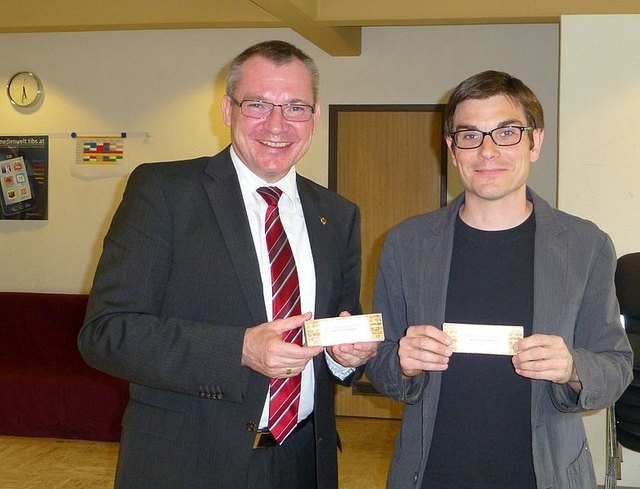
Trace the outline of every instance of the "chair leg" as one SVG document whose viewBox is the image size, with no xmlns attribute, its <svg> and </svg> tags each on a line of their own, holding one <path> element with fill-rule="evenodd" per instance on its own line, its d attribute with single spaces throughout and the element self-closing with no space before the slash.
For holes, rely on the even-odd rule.
<svg viewBox="0 0 640 489">
<path fill-rule="evenodd" d="M 620 447 L 617 441 L 616 431 L 615 410 L 615 404 L 606 408 L 606 423 L 607 455 L 605 479 L 604 489 L 616 489 L 621 469 L 621 462 L 620 458 L 621 452 Z"/>
</svg>

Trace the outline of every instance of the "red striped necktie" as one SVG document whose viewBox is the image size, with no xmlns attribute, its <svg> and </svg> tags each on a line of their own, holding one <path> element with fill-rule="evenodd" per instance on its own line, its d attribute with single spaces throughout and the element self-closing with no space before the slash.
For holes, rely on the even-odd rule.
<svg viewBox="0 0 640 489">
<path fill-rule="evenodd" d="M 290 245 L 280 219 L 278 203 L 283 191 L 275 187 L 261 187 L 257 191 L 268 204 L 265 220 L 265 229 L 267 248 L 270 264 L 272 291 L 272 315 L 274 320 L 301 314 L 299 283 L 295 262 Z M 295 427 L 297 423 L 301 386 L 301 374 L 286 378 L 270 380 L 270 392 L 268 428 L 278 443 L 282 443 Z M 297 328 L 283 333 L 284 341 L 302 345 L 302 328 Z"/>
</svg>

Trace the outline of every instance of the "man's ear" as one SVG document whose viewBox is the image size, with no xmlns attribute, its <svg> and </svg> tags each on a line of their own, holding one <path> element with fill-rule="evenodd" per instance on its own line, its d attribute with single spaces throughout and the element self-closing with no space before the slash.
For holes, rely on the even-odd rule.
<svg viewBox="0 0 640 489">
<path fill-rule="evenodd" d="M 452 140 L 451 136 L 446 136 L 445 139 L 448 149 L 449 153 L 451 156 L 451 161 L 453 165 L 453 166 L 457 168 L 457 161 L 455 151 L 456 149 L 453 143 L 453 138 Z"/>
<path fill-rule="evenodd" d="M 314 108 L 314 113 L 312 118 L 314 127 L 313 126 L 313 130 L 312 134 L 315 134 L 315 129 L 320 119 L 321 109 L 321 107 L 319 103 L 315 103 Z"/>
<path fill-rule="evenodd" d="M 226 126 L 229 127 L 231 126 L 231 121 L 232 105 L 233 103 L 231 99 L 227 94 L 222 99 L 221 104 L 223 119 Z"/>
<path fill-rule="evenodd" d="M 542 145 L 544 137 L 544 129 L 534 129 L 531 133 L 532 140 L 530 154 L 530 162 L 534 162 L 538 160 L 540 156 L 541 150 Z"/>
</svg>

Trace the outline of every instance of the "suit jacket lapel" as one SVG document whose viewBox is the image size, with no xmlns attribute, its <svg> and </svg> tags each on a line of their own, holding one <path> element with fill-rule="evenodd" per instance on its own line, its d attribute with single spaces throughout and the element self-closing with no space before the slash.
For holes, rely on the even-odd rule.
<svg viewBox="0 0 640 489">
<path fill-rule="evenodd" d="M 420 304 L 419 317 L 413 319 L 413 324 L 433 324 L 440 329 L 445 319 L 446 300 L 453 245 L 455 223 L 460 208 L 464 200 L 461 195 L 438 215 L 438 220 L 432 224 L 432 228 L 424 233 L 424 239 L 422 243 L 416 244 L 424 258 L 417 259 L 420 264 L 420 277 L 419 288 L 417 292 L 416 302 Z M 428 301 L 419 299 L 421 297 L 430 297 Z"/>
<path fill-rule="evenodd" d="M 327 216 L 320 196 L 302 179 L 297 177 L 297 186 L 302 205 L 313 258 L 316 278 L 315 317 L 322 317 L 335 311 L 329 311 L 328 302 L 330 297 L 329 292 L 331 286 L 330 261 L 334 259 L 329 236 L 325 225 Z M 324 354 L 314 356 L 314 374 L 317 382 L 325 361 Z"/>
<path fill-rule="evenodd" d="M 566 295 L 561 291 L 566 290 L 568 273 L 567 268 L 570 262 L 568 244 L 567 240 L 563 238 L 564 228 L 548 204 L 529 189 L 529 198 L 533 201 L 536 223 L 534 261 L 534 300 L 533 333 L 550 334 L 557 334 L 556 325 L 566 323 L 565 315 L 567 310 L 564 303 Z M 532 385 L 532 416 L 535 424 L 547 384 L 547 382 L 533 380 Z"/>
<path fill-rule="evenodd" d="M 323 316 L 334 311 L 328 311 L 328 303 L 331 278 L 328 272 L 332 269 L 329 265 L 332 256 L 329 236 L 322 219 L 326 217 L 321 199 L 305 181 L 298 177 L 297 182 L 298 190 L 302 205 L 313 258 L 316 280 L 315 317 Z"/>
<path fill-rule="evenodd" d="M 536 224 L 534 264 L 534 304 L 533 333 L 556 334 L 556 324 L 564 322 L 564 315 L 566 310 L 563 291 L 567 285 L 567 267 L 570 262 L 568 245 L 567 240 L 562 238 L 564 228 L 560 223 L 548 204 L 530 191 L 530 195 L 534 205 Z"/>
<path fill-rule="evenodd" d="M 204 186 L 209 198 L 213 212 L 228 250 L 239 281 L 243 290 L 247 304 L 255 324 L 261 324 L 267 320 L 262 291 L 259 266 L 247 217 L 238 179 L 228 149 L 224 152 L 213 158 L 205 172 L 210 178 L 205 178 Z M 220 276 L 221 280 L 229 279 Z"/>
</svg>

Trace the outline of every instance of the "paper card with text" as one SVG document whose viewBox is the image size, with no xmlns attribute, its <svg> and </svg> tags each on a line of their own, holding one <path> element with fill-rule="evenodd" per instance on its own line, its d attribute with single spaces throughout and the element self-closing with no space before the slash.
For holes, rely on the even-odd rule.
<svg viewBox="0 0 640 489">
<path fill-rule="evenodd" d="M 451 347 L 454 352 L 459 353 L 471 353 L 505 355 L 514 355 L 515 353 L 513 346 L 518 341 L 523 338 L 524 328 L 520 326 L 488 325 L 482 324 L 447 323 L 443 323 L 443 331 L 449 335 L 453 341 Z"/>
<path fill-rule="evenodd" d="M 362 342 L 380 341 L 384 340 L 384 332 L 383 328 L 382 315 L 378 313 L 374 314 L 359 315 L 319 319 L 313 319 L 305 322 L 304 326 L 307 346 L 329 346 L 339 344 Z"/>
</svg>

